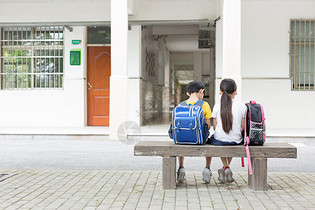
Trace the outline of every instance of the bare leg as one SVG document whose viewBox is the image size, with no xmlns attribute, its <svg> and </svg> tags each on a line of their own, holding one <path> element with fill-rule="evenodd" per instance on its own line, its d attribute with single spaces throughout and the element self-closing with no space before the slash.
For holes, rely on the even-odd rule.
<svg viewBox="0 0 315 210">
<path fill-rule="evenodd" d="M 179 167 L 183 167 L 184 165 L 184 157 L 180 156 L 179 158 L 178 156 Z"/>
<path fill-rule="evenodd" d="M 225 182 L 230 183 L 234 181 L 233 174 L 229 167 L 229 165 L 232 159 L 231 157 L 221 157 L 221 160 L 224 166 L 224 170 L 223 168 L 218 170 L 219 176 L 219 178 L 218 178 L 220 182 Z"/>
<path fill-rule="evenodd" d="M 229 165 L 228 158 L 226 157 L 221 157 L 221 160 L 224 166 L 225 167 L 229 167 Z"/>
<path fill-rule="evenodd" d="M 185 175 L 185 169 L 183 168 L 184 162 L 184 158 L 185 157 L 182 156 L 178 157 L 179 167 L 177 173 L 177 181 L 180 183 L 185 181 L 186 180 Z"/>
<path fill-rule="evenodd" d="M 229 166 L 232 160 L 232 157 L 228 157 L 227 160 L 228 158 L 228 164 Z"/>
<path fill-rule="evenodd" d="M 230 163 L 232 159 L 231 157 L 222 157 L 221 159 L 225 169 L 224 168 L 225 182 L 230 183 L 234 181 L 233 174 L 230 168 L 229 167 Z"/>
<path fill-rule="evenodd" d="M 210 169 L 210 165 L 211 163 L 212 157 L 205 157 L 206 159 L 206 166 L 203 171 L 202 174 L 203 178 L 201 179 L 207 184 L 209 184 L 210 183 L 212 174 Z"/>
<path fill-rule="evenodd" d="M 209 167 L 210 169 L 210 165 L 211 163 L 212 157 L 206 157 L 206 167 Z"/>
</svg>

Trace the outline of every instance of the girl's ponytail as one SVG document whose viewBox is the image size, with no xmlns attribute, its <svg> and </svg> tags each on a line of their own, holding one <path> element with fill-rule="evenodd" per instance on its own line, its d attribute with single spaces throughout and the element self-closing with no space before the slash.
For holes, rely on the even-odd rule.
<svg viewBox="0 0 315 210">
<path fill-rule="evenodd" d="M 231 79 L 225 79 L 223 80 L 222 80 L 220 85 L 220 89 L 222 93 L 221 100 L 220 115 L 222 122 L 223 131 L 228 134 L 232 129 L 233 125 L 232 103 L 232 100 L 229 94 L 232 94 L 237 88 L 235 81 Z"/>
<path fill-rule="evenodd" d="M 231 98 L 226 91 L 223 91 L 223 93 L 221 97 L 221 106 L 220 108 L 221 112 L 220 116 L 221 114 L 222 125 L 224 132 L 228 134 L 230 130 L 232 130 L 233 123 L 232 106 L 232 100 Z"/>
</svg>

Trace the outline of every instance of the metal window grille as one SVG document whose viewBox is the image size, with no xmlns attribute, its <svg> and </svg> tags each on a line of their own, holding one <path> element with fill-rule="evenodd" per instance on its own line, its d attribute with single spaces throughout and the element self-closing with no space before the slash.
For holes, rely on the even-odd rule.
<svg viewBox="0 0 315 210">
<path fill-rule="evenodd" d="M 37 89 L 58 88 L 62 88 L 63 84 L 63 59 L 64 55 L 63 26 L 42 26 L 40 27 L 6 27 L 0 28 L 0 53 L 1 57 L 0 61 L 0 71 L 1 89 Z"/>
<path fill-rule="evenodd" d="M 292 90 L 315 90 L 314 84 L 315 68 L 315 20 L 291 20 L 290 27 L 290 64 L 291 80 Z"/>
</svg>

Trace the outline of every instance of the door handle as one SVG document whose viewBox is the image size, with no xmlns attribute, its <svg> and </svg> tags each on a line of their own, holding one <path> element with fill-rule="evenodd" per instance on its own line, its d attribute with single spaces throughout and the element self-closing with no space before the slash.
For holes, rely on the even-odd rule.
<svg viewBox="0 0 315 210">
<path fill-rule="evenodd" d="M 92 87 L 92 86 L 88 81 L 87 83 L 89 87 L 88 86 L 89 91 Z"/>
</svg>

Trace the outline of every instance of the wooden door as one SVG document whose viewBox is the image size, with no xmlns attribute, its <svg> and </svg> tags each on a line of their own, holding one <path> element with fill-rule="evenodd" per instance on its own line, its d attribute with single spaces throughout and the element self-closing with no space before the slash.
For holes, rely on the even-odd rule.
<svg viewBox="0 0 315 210">
<path fill-rule="evenodd" d="M 87 122 L 89 126 L 109 126 L 109 118 L 110 86 L 111 62 L 110 47 L 92 46 L 94 47 L 88 47 L 87 78 L 87 116 L 88 122 Z"/>
</svg>

